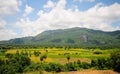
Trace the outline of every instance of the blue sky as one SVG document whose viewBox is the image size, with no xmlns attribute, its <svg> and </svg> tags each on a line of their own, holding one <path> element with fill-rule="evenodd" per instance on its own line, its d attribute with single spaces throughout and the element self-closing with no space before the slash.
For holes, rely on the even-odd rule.
<svg viewBox="0 0 120 74">
<path fill-rule="evenodd" d="M 46 30 L 63 29 L 74 27 L 81 27 L 93 29 L 98 30 L 109 31 L 120 30 L 120 0 L 0 0 L 0 23 L 0 40 L 8 40 L 14 38 L 29 36 L 34 36 Z"/>
</svg>

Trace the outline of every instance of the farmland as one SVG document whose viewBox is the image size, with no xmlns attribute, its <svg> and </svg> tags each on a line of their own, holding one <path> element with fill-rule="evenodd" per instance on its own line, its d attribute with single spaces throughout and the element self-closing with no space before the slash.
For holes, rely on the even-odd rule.
<svg viewBox="0 0 120 74">
<path fill-rule="evenodd" d="M 81 48 L 76 49 L 70 48 L 72 49 L 66 49 L 66 50 L 62 48 L 48 48 L 46 49 L 40 48 L 36 49 L 14 49 L 8 50 L 4 53 L 0 53 L 0 57 L 4 58 L 6 58 L 3 56 L 6 56 L 4 55 L 8 53 L 11 54 L 16 54 L 17 51 L 20 53 L 24 52 L 27 53 L 30 58 L 32 62 L 37 63 L 41 62 L 40 61 L 40 56 L 44 55 L 45 53 L 47 56 L 48 57 L 44 60 L 42 61 L 47 62 L 55 62 L 63 64 L 68 62 L 67 61 L 66 56 L 69 55 L 70 57 L 70 62 L 73 62 L 79 59 L 80 61 L 85 62 L 89 62 L 93 59 L 96 60 L 94 59 L 103 58 L 109 58 L 110 54 L 112 50 L 107 50 L 93 49 L 79 49 Z M 37 56 L 34 55 L 35 50 L 36 52 L 40 52 L 41 53 Z M 101 54 L 96 54 L 93 52 L 101 52 Z"/>
<path fill-rule="evenodd" d="M 114 65 L 116 65 L 115 70 L 119 72 L 119 69 L 118 69 L 119 66 L 118 65 L 116 65 L 117 62 L 119 62 L 119 51 L 117 51 L 117 49 L 108 49 L 106 50 L 105 48 L 103 51 L 102 49 L 98 49 L 97 47 L 96 49 L 82 49 L 82 48 L 35 48 L 33 49 L 33 48 L 25 49 L 25 48 L 24 49 L 9 49 L 9 50 L 3 51 L 2 49 L 0 53 L 0 65 L 2 66 L 0 67 L 1 68 L 0 71 L 2 74 L 6 73 L 6 74 L 11 74 L 11 73 L 14 74 L 14 73 L 25 73 L 28 74 L 28 73 L 34 74 L 34 73 L 39 74 L 40 73 L 41 74 L 42 73 L 42 74 L 48 74 L 50 73 L 53 74 L 53 73 L 60 73 L 60 74 L 65 74 L 65 73 L 68 73 L 68 74 L 70 73 L 71 74 L 71 73 L 86 73 L 86 72 L 84 72 L 84 69 L 85 71 L 89 70 L 88 73 L 90 72 L 90 73 L 94 73 L 97 74 L 97 73 L 101 72 L 101 74 L 104 73 L 103 71 L 99 71 L 99 70 L 107 70 L 105 72 L 109 74 L 112 74 L 113 71 L 116 74 L 113 70 L 114 69 Z M 112 62 L 112 60 L 115 61 L 116 63 L 115 64 Z M 115 52 L 115 54 L 111 55 L 112 52 Z M 116 59 L 116 56 L 118 59 Z M 118 60 L 117 62 L 116 62 L 116 60 Z M 117 52 L 115 52 L 116 50 Z M 96 70 L 95 72 L 94 70 Z M 72 72 L 70 72 L 71 70 Z M 114 57 L 115 56 L 115 58 Z"/>
</svg>

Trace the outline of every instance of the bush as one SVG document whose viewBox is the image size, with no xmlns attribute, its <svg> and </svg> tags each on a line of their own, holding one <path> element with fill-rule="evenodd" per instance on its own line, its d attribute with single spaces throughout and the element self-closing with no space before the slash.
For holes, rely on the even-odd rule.
<svg viewBox="0 0 120 74">
<path fill-rule="evenodd" d="M 81 66 L 82 66 L 83 69 L 89 69 L 90 68 L 90 64 L 86 62 L 82 62 Z"/>
<path fill-rule="evenodd" d="M 60 72 L 64 69 L 63 68 L 61 64 L 54 63 L 50 63 L 48 64 L 47 64 L 43 67 L 45 67 L 45 71 L 51 72 L 50 71 Z"/>
<path fill-rule="evenodd" d="M 96 51 L 92 54 L 102 54 L 102 52 L 98 51 Z"/>
<path fill-rule="evenodd" d="M 91 60 L 91 67 L 93 67 L 97 66 L 97 61 L 95 60 Z"/>
<path fill-rule="evenodd" d="M 112 51 L 111 55 L 112 67 L 115 71 L 120 72 L 120 50 L 118 50 L 113 52 Z"/>
<path fill-rule="evenodd" d="M 34 51 L 34 55 L 37 56 L 38 56 L 42 53 L 38 51 Z"/>
<path fill-rule="evenodd" d="M 69 71 L 76 71 L 78 69 L 76 68 L 75 67 L 74 63 L 70 62 L 68 63 L 66 63 L 65 66 L 68 72 Z"/>
<path fill-rule="evenodd" d="M 19 56 L 14 56 L 16 55 L 12 56 L 10 57 L 12 58 L 7 58 L 9 59 L 4 62 L 5 63 L 1 62 L 3 63 L 0 67 L 0 73 L 3 74 L 9 74 L 22 73 L 25 67 L 30 65 L 30 61 L 29 57 L 21 55 Z"/>
</svg>

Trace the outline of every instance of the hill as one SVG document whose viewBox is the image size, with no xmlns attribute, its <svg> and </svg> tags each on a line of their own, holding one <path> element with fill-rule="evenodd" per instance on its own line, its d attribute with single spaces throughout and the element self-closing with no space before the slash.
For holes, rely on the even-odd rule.
<svg viewBox="0 0 120 74">
<path fill-rule="evenodd" d="M 75 47 L 73 46 L 80 47 L 86 47 L 91 46 L 89 47 L 104 46 L 108 46 L 108 47 L 110 46 L 119 47 L 120 43 L 120 31 L 104 32 L 106 31 L 95 30 L 84 28 L 75 27 L 75 28 L 64 29 L 52 30 L 45 31 L 41 33 L 36 36 L 32 37 L 26 37 L 13 39 L 6 41 L 0 41 L 0 44 L 8 44 L 17 45 L 15 44 L 22 45 L 37 45 L 52 46 L 68 46 Z"/>
</svg>

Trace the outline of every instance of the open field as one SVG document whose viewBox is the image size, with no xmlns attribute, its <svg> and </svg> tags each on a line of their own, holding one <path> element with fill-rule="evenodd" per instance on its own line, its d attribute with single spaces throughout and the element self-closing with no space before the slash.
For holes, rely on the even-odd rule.
<svg viewBox="0 0 120 74">
<path fill-rule="evenodd" d="M 44 49 L 40 48 L 38 49 L 15 49 L 7 50 L 6 53 L 0 53 L 0 57 L 3 58 L 4 58 L 5 54 L 8 53 L 12 54 L 16 54 L 17 50 L 19 53 L 27 53 L 30 58 L 32 62 L 36 63 L 40 62 L 40 56 L 44 55 L 45 53 L 47 56 L 48 57 L 44 60 L 42 61 L 47 62 L 54 62 L 63 63 L 63 64 L 68 62 L 66 58 L 67 55 L 71 56 L 70 57 L 70 62 L 77 61 L 78 59 L 82 62 L 88 62 L 88 64 L 91 60 L 92 59 L 104 58 L 108 58 L 109 57 L 112 50 L 107 50 L 93 49 L 88 49 L 90 50 L 86 49 L 79 49 L 81 48 L 77 49 L 72 49 L 72 48 L 68 50 L 66 50 L 62 48 L 57 48 L 59 49 L 55 48 L 51 48 L 50 50 L 50 48 Z M 36 52 L 40 52 L 39 56 L 35 56 L 34 54 L 35 50 Z M 94 52 L 101 52 L 101 54 L 94 54 Z"/>
</svg>

